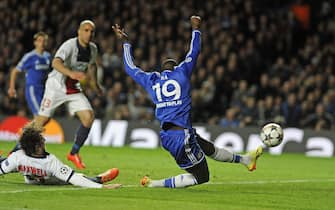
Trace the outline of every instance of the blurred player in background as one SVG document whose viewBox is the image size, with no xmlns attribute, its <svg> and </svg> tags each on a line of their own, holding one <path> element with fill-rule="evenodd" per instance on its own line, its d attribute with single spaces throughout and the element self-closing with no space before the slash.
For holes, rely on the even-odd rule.
<svg viewBox="0 0 335 210">
<path fill-rule="evenodd" d="M 34 44 L 35 48 L 31 51 L 25 54 L 16 67 L 11 70 L 10 77 L 9 85 L 8 94 L 10 98 L 14 98 L 17 96 L 15 87 L 16 79 L 19 72 L 25 72 L 26 80 L 25 95 L 27 103 L 33 115 L 37 115 L 39 110 L 40 105 L 43 97 L 44 91 L 45 83 L 47 76 L 50 71 L 51 56 L 49 52 L 45 51 L 47 45 L 48 39 L 48 35 L 43 32 L 39 32 L 34 35 Z"/>
<path fill-rule="evenodd" d="M 186 56 L 185 60 L 178 65 L 174 59 L 168 59 L 163 62 L 161 72 L 144 72 L 138 67 L 134 65 L 131 53 L 131 46 L 123 29 L 118 25 L 113 26 L 113 30 L 118 38 L 123 41 L 124 64 L 126 72 L 130 76 L 148 92 L 156 106 L 156 117 L 160 122 L 161 126 L 161 130 L 160 134 L 162 145 L 175 159 L 180 168 L 185 170 L 189 173 L 182 174 L 169 178 L 158 180 L 153 180 L 146 176 L 141 181 L 141 185 L 149 187 L 160 187 L 177 188 L 191 186 L 208 182 L 209 178 L 209 172 L 205 155 L 206 155 L 218 161 L 226 162 L 241 163 L 247 167 L 249 171 L 253 171 L 256 167 L 256 160 L 262 153 L 262 147 L 245 155 L 239 155 L 222 148 L 218 148 L 212 143 L 200 137 L 192 127 L 191 118 L 191 93 L 190 80 L 192 72 L 195 67 L 197 58 L 200 52 L 201 42 L 201 33 L 199 30 L 201 19 L 199 16 L 192 16 L 190 20 L 192 28 L 192 38 L 189 51 Z"/>
<path fill-rule="evenodd" d="M 45 86 L 45 82 L 50 71 L 51 56 L 49 52 L 45 51 L 47 45 L 48 39 L 48 35 L 43 32 L 39 32 L 34 35 L 34 44 L 35 48 L 31 51 L 25 54 L 16 67 L 11 70 L 10 77 L 9 85 L 8 94 L 10 98 L 16 98 L 17 96 L 15 86 L 17 75 L 21 72 L 25 72 L 26 79 L 25 96 L 28 106 L 35 117 L 38 113 L 40 106 L 44 93 Z M 17 150 L 21 147 L 17 143 L 12 152 Z"/>
<path fill-rule="evenodd" d="M 94 119 L 94 113 L 90 103 L 85 95 L 82 91 L 80 81 L 88 78 L 89 81 L 93 89 L 97 91 L 99 95 L 102 95 L 102 90 L 97 82 L 96 69 L 97 46 L 91 41 L 95 32 L 95 24 L 89 20 L 85 20 L 80 23 L 78 30 L 78 36 L 70 39 L 63 43 L 57 51 L 52 62 L 53 71 L 48 76 L 44 95 L 38 115 L 35 117 L 34 122 L 41 126 L 46 124 L 57 107 L 58 107 L 62 104 L 66 104 L 71 115 L 76 114 L 81 123 L 75 135 L 75 141 L 71 151 L 67 156 L 68 160 L 72 161 L 78 169 L 84 169 L 85 165 L 82 161 L 79 155 L 79 151 L 87 138 Z"/>
<path fill-rule="evenodd" d="M 118 176 L 119 170 L 115 168 L 110 169 L 104 173 L 91 178 L 75 172 L 73 169 L 68 166 L 63 164 L 55 155 L 46 152 L 45 147 L 45 140 L 42 134 L 43 128 L 37 126 L 33 123 L 30 123 L 24 128 L 19 140 L 22 149 L 12 153 L 9 157 L 4 159 L 0 157 L 0 175 L 1 175 L 13 172 L 18 172 L 22 174 L 27 184 L 64 184 L 68 183 L 77 186 L 89 188 L 116 188 L 120 187 L 120 184 L 114 184 L 104 185 L 104 184 L 114 179 Z"/>
</svg>

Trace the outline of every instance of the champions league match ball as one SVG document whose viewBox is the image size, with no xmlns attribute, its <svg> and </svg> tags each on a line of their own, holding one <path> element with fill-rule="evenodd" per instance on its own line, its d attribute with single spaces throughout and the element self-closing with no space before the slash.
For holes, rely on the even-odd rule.
<svg viewBox="0 0 335 210">
<path fill-rule="evenodd" d="M 283 138 L 283 130 L 280 125 L 279 125 L 275 123 L 268 123 L 262 127 L 260 134 L 260 137 L 262 141 L 266 146 L 270 147 L 274 147 L 278 145 L 282 142 Z"/>
</svg>

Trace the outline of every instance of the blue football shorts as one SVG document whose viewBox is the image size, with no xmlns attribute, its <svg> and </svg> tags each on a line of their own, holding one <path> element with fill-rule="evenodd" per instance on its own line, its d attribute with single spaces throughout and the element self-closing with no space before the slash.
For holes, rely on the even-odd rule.
<svg viewBox="0 0 335 210">
<path fill-rule="evenodd" d="M 27 85 L 25 89 L 25 93 L 26 101 L 29 107 L 33 114 L 33 115 L 37 115 L 40 107 L 41 102 L 43 97 L 44 91 L 44 86 L 37 86 Z"/>
<path fill-rule="evenodd" d="M 163 148 L 170 152 L 170 153 L 175 159 L 175 160 L 181 169 L 186 169 L 194 166 L 203 161 L 205 157 L 204 153 L 197 142 L 196 137 L 195 129 L 186 129 L 182 130 L 162 130 L 160 133 L 161 140 Z"/>
</svg>

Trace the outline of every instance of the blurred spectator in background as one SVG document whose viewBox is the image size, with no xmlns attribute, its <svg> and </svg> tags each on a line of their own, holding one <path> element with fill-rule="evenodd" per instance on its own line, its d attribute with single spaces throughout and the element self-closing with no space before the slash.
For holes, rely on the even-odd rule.
<svg viewBox="0 0 335 210">
<path fill-rule="evenodd" d="M 334 123 L 334 120 L 332 115 L 325 111 L 325 108 L 323 104 L 321 103 L 316 104 L 315 113 L 311 113 L 308 115 L 307 115 L 306 119 L 302 120 L 302 126 L 305 127 L 311 128 L 318 131 L 323 130 L 330 130 L 332 127 Z"/>
<path fill-rule="evenodd" d="M 258 112 L 256 101 L 255 97 L 251 96 L 246 96 L 245 100 L 241 108 L 240 117 L 240 127 L 251 126 L 257 126 L 257 121 L 259 113 Z"/>
<path fill-rule="evenodd" d="M 258 103 L 258 111 L 257 109 L 258 115 L 258 125 L 261 126 L 268 122 L 275 122 L 281 124 L 283 124 L 283 118 L 280 111 L 280 104 L 281 102 L 280 97 L 276 97 L 272 95 L 267 95 L 264 100 L 260 100 Z"/>
<path fill-rule="evenodd" d="M 196 70 L 191 80 L 194 112 L 193 121 L 205 123 L 209 122 L 217 124 L 227 110 L 233 108 L 243 100 L 234 96 L 241 80 L 245 80 L 250 88 L 255 87 L 255 104 L 262 110 L 267 108 L 259 106 L 268 95 L 272 96 L 276 113 L 283 108 L 283 103 L 288 103 L 289 94 L 296 93 L 296 106 L 301 106 L 301 114 L 294 113 L 289 126 L 300 127 L 302 119 L 314 112 L 317 103 L 325 103 L 327 110 L 334 106 L 334 96 L 324 97 L 335 88 L 334 78 L 335 70 L 335 24 L 334 1 L 325 0 L 315 1 L 302 1 L 290 0 L 277 2 L 258 0 L 229 0 L 225 1 L 219 0 L 204 1 L 196 0 L 175 1 L 171 0 L 150 2 L 143 0 L 110 1 L 106 0 L 88 2 L 83 5 L 81 0 L 68 1 L 34 0 L 30 1 L 2 0 L 0 4 L 1 31 L 0 42 L 2 49 L 0 53 L 0 70 L 9 76 L 8 68 L 18 62 L 20 57 L 27 49 L 31 49 L 31 38 L 39 29 L 53 35 L 48 41 L 52 53 L 65 40 L 76 34 L 76 26 L 81 20 L 89 18 L 94 20 L 99 30 L 94 38 L 101 50 L 101 66 L 104 72 L 103 83 L 108 93 L 115 81 L 123 84 L 122 90 L 128 101 L 118 100 L 112 105 L 124 107 L 118 116 L 122 119 L 142 119 L 141 109 L 133 109 L 139 103 L 146 103 L 138 99 L 130 100 L 128 95 L 136 93 L 137 85 L 128 80 L 120 66 L 122 48 L 115 44 L 115 38 L 111 29 L 112 24 L 119 23 L 137 32 L 130 35 L 136 50 L 134 54 L 144 69 L 157 69 L 156 63 L 161 63 L 161 57 L 157 56 L 182 58 L 187 39 L 188 21 L 190 14 L 196 13 L 202 16 L 207 29 L 202 34 L 202 51 L 198 59 Z M 0 113 L 10 109 L 15 115 L 21 107 L 26 107 L 25 101 L 20 98 L 15 99 L 20 106 L 12 106 L 7 99 L 5 89 L 1 89 L 0 93 L 3 97 Z M 100 98 L 101 102 L 97 101 L 95 110 L 99 110 L 99 115 L 114 118 L 108 109 L 111 105 L 107 98 Z M 265 122 L 274 118 L 262 118 L 257 109 L 255 122 Z M 145 115 L 151 120 L 150 113 L 154 113 L 152 106 L 143 106 L 148 108 Z M 246 113 L 241 110 L 238 114 L 238 119 L 243 119 Z M 286 115 L 280 111 L 279 120 Z M 209 91 L 207 96 L 203 94 L 205 89 Z M 93 95 L 92 101 L 99 96 Z M 64 117 L 67 112 L 60 112 Z M 18 87 L 17 92 L 24 87 Z M 334 110 L 331 115 L 334 119 Z"/>
<path fill-rule="evenodd" d="M 7 83 L 6 79 L 6 75 L 4 71 L 0 71 L 0 89 L 3 90 L 6 88 L 6 83 Z M 3 101 L 5 98 L 5 94 L 4 96 L 3 91 L 0 91 L 0 101 Z"/>
<path fill-rule="evenodd" d="M 237 116 L 238 116 L 238 109 L 234 108 L 230 108 L 228 109 L 227 109 L 224 117 L 219 121 L 219 125 L 226 128 L 235 128 L 240 126 L 240 122 Z"/>
<path fill-rule="evenodd" d="M 301 113 L 301 109 L 299 104 L 297 100 L 297 97 L 295 93 L 291 93 L 287 96 L 287 100 L 284 101 L 281 106 L 281 112 L 282 112 L 285 119 L 284 125 L 288 127 L 291 127 L 300 126 Z"/>
</svg>

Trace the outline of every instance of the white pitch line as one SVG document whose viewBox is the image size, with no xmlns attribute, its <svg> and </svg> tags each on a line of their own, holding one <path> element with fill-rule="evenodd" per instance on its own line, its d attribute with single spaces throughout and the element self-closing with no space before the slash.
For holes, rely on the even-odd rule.
<svg viewBox="0 0 335 210">
<path fill-rule="evenodd" d="M 313 183 L 322 182 L 335 182 L 335 179 L 296 179 L 292 180 L 264 180 L 246 181 L 236 181 L 218 182 L 210 182 L 205 184 L 212 185 L 245 185 L 262 184 L 281 184 L 300 183 L 308 183 L 315 182 Z"/>
<path fill-rule="evenodd" d="M 58 191 L 68 191 L 83 190 L 90 189 L 88 188 L 62 188 L 56 187 L 58 188 L 52 188 L 52 186 L 50 185 L 51 188 L 42 188 L 30 189 L 14 190 L 4 191 L 0 191 L 0 194 L 13 194 L 17 193 L 34 192 L 41 192 Z"/>
<path fill-rule="evenodd" d="M 121 188 L 131 188 L 142 187 L 142 186 L 138 184 L 139 185 L 122 185 Z"/>
<path fill-rule="evenodd" d="M 253 185 L 280 184 L 302 183 L 318 183 L 335 182 L 335 179 L 295 179 L 291 180 L 266 180 L 244 181 L 238 181 L 216 182 L 211 182 L 204 184 L 207 185 Z M 13 194 L 17 193 L 34 192 L 42 192 L 63 191 L 71 191 L 86 190 L 91 188 L 82 188 L 76 187 L 72 188 L 58 187 L 53 188 L 51 185 L 50 188 L 44 188 L 46 186 L 43 186 L 43 188 L 39 188 L 29 189 L 16 190 L 0 191 L 0 194 Z M 122 185 L 121 189 L 124 188 L 133 188 L 142 187 L 139 185 Z"/>
</svg>

